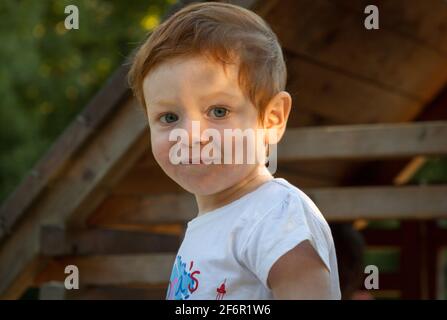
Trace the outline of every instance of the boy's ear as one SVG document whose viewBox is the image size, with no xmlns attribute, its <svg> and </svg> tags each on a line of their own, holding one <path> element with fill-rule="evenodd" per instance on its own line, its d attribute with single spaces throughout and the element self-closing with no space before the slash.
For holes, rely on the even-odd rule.
<svg viewBox="0 0 447 320">
<path fill-rule="evenodd" d="M 265 111 L 264 118 L 263 127 L 267 130 L 266 139 L 266 143 L 271 144 L 277 144 L 281 139 L 284 133 L 286 128 L 287 122 L 291 109 L 292 99 L 289 93 L 285 91 L 281 91 L 272 98 L 267 106 Z"/>
</svg>

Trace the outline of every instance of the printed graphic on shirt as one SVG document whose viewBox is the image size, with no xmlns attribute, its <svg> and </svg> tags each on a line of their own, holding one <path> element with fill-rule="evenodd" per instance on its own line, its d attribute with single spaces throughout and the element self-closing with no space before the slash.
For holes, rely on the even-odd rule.
<svg viewBox="0 0 447 320">
<path fill-rule="evenodd" d="M 196 276 L 201 272 L 198 270 L 193 271 L 193 261 L 190 261 L 189 269 L 186 271 L 186 262 L 183 262 L 181 256 L 177 254 L 176 260 L 174 264 L 169 283 L 166 298 L 166 300 L 185 300 L 189 298 L 192 293 L 198 289 L 199 285 L 199 280 Z"/>
<path fill-rule="evenodd" d="M 226 279 L 225 279 L 223 283 L 217 288 L 217 291 L 216 300 L 222 300 L 224 296 L 226 293 L 225 285 Z"/>
</svg>

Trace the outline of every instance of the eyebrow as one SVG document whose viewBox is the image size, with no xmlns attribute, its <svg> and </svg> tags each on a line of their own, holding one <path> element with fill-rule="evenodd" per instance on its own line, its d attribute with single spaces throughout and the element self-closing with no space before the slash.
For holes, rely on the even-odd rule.
<svg viewBox="0 0 447 320">
<path fill-rule="evenodd" d="M 205 95 L 199 98 L 202 100 L 210 99 L 215 97 L 223 95 L 228 97 L 231 98 L 237 98 L 237 95 L 228 92 L 222 91 L 217 91 L 210 94 Z M 165 100 L 161 99 L 161 100 L 150 102 L 148 103 L 153 105 L 170 107 L 177 106 L 175 105 L 179 104 L 174 101 Z"/>
</svg>

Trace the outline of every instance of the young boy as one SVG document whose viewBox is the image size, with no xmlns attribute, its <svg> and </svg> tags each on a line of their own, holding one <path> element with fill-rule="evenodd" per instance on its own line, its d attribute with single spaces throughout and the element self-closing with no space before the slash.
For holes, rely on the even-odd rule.
<svg viewBox="0 0 447 320">
<path fill-rule="evenodd" d="M 336 255 L 330 228 L 314 203 L 299 189 L 282 178 L 274 178 L 267 168 L 265 153 L 268 145 L 276 145 L 284 134 L 291 107 L 291 96 L 285 91 L 286 79 L 286 67 L 281 48 L 276 36 L 262 18 L 250 11 L 231 4 L 208 2 L 186 6 L 157 27 L 135 55 L 129 74 L 129 82 L 146 113 L 150 128 L 152 152 L 156 160 L 165 173 L 186 190 L 194 194 L 198 205 L 198 216 L 188 222 L 184 238 L 175 259 L 165 299 L 340 299 L 340 293 Z M 276 134 L 263 135 L 258 141 L 263 155 L 259 161 L 238 163 L 232 155 L 238 151 L 231 140 L 230 146 L 215 137 L 225 136 L 225 130 L 240 130 L 272 132 Z M 187 138 L 179 143 L 171 137 L 174 131 L 186 132 Z M 172 161 L 180 149 L 182 162 Z M 244 140 L 243 148 L 248 150 L 248 143 Z M 212 146 L 211 152 L 202 152 Z M 232 161 L 222 162 L 223 157 Z"/>
</svg>

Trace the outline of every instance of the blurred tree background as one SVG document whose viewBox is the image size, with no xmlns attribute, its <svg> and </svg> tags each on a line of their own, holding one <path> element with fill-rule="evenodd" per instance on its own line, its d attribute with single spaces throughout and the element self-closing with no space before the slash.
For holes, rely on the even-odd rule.
<svg viewBox="0 0 447 320">
<path fill-rule="evenodd" d="M 105 81 L 132 51 L 159 22 L 163 14 L 176 0 L 132 0 L 128 1 L 86 0 L 1 0 L 0 5 L 0 94 L 2 98 L 0 104 L 0 202 L 5 199 L 73 118 L 95 94 Z M 79 10 L 79 30 L 65 30 L 64 21 L 67 16 L 64 12 L 66 5 L 76 5 Z"/>
</svg>

